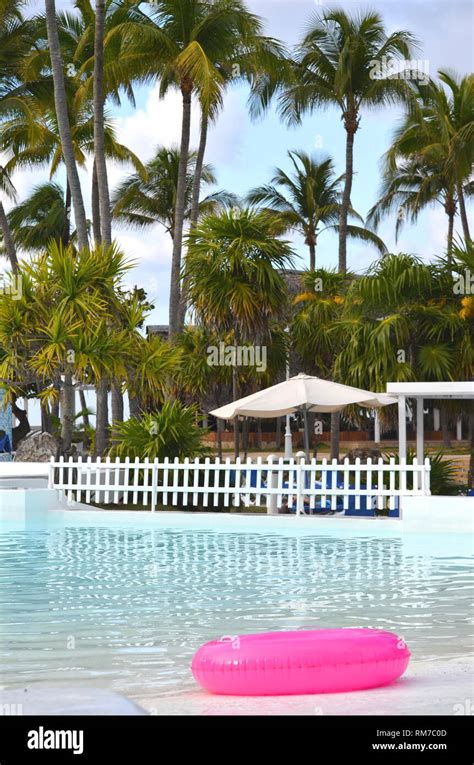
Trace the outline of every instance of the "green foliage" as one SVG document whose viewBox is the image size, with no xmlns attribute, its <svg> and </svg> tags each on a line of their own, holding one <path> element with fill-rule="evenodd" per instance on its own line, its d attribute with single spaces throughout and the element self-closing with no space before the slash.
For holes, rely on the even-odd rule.
<svg viewBox="0 0 474 765">
<path fill-rule="evenodd" d="M 198 411 L 195 406 L 186 406 L 176 400 L 171 402 L 167 401 L 158 412 L 142 414 L 140 418 L 132 418 L 125 422 L 117 424 L 116 443 L 110 448 L 109 456 L 115 457 L 135 459 L 136 457 L 162 460 L 166 457 L 172 459 L 176 457 L 180 459 L 187 457 L 191 458 L 204 456 L 209 453 L 208 448 L 201 442 L 206 431 L 196 425 Z"/>
<path fill-rule="evenodd" d="M 442 451 L 428 455 L 431 467 L 430 474 L 430 490 L 432 495 L 456 495 L 461 493 L 462 487 L 455 480 L 457 471 L 456 464 L 452 461 L 445 458 Z M 417 453 L 413 450 L 409 449 L 407 452 L 407 463 L 411 464 Z M 399 464 L 399 454 L 388 453 L 384 456 L 386 461 L 393 457 L 396 464 Z M 407 489 L 413 488 L 413 479 L 408 472 L 407 479 Z M 399 488 L 398 476 L 396 482 L 396 488 Z"/>
</svg>

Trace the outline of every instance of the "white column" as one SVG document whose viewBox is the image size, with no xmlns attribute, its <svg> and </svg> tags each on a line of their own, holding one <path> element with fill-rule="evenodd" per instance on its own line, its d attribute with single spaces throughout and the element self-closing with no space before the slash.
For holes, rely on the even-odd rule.
<svg viewBox="0 0 474 765">
<path fill-rule="evenodd" d="M 380 443 L 380 419 L 378 410 L 375 410 L 374 427 L 374 442 L 376 443 Z"/>
<path fill-rule="evenodd" d="M 463 440 L 462 439 L 462 418 L 460 415 L 457 419 L 456 424 L 456 439 L 459 441 Z"/>
<path fill-rule="evenodd" d="M 399 460 L 406 459 L 407 453 L 406 426 L 406 397 L 402 395 L 398 397 L 398 420 L 399 442 Z"/>
<path fill-rule="evenodd" d="M 424 461 L 424 402 L 423 398 L 419 397 L 416 400 L 416 454 L 419 465 Z"/>
<path fill-rule="evenodd" d="M 440 411 L 438 408 L 434 408 L 433 411 L 433 416 L 434 430 L 439 432 L 440 428 Z"/>
</svg>

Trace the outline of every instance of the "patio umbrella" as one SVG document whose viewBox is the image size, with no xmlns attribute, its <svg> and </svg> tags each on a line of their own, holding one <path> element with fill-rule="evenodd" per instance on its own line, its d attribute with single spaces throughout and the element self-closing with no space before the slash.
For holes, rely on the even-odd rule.
<svg viewBox="0 0 474 765">
<path fill-rule="evenodd" d="M 309 456 L 309 436 L 307 422 L 307 412 L 331 413 L 339 411 L 351 404 L 357 404 L 371 409 L 397 403 L 397 399 L 386 394 L 371 392 L 304 374 L 298 375 L 280 383 L 213 410 L 209 413 L 220 419 L 231 420 L 240 415 L 264 418 L 272 418 L 296 412 L 303 412 L 305 427 L 305 452 Z"/>
</svg>

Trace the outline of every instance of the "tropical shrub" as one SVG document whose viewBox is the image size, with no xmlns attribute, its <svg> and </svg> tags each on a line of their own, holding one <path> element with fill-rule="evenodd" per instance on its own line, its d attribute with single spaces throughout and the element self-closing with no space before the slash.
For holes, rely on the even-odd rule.
<svg viewBox="0 0 474 765">
<path fill-rule="evenodd" d="M 196 425 L 197 407 L 184 405 L 179 401 L 175 400 L 166 402 L 160 410 L 152 413 L 143 413 L 139 418 L 132 418 L 122 423 L 116 423 L 116 431 L 115 442 L 109 451 L 109 456 L 114 457 L 135 459 L 136 457 L 162 460 L 166 457 L 171 459 L 188 457 L 192 458 L 208 455 L 209 449 L 201 442 L 206 431 Z"/>
</svg>

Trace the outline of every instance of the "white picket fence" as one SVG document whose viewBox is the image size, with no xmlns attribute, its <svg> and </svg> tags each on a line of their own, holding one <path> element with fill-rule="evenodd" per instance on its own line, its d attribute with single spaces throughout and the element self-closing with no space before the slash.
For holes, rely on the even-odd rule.
<svg viewBox="0 0 474 765">
<path fill-rule="evenodd" d="M 268 512 L 276 512 L 285 504 L 298 515 L 326 510 L 331 511 L 394 510 L 399 507 L 399 498 L 403 496 L 422 496 L 430 494 L 430 459 L 419 465 L 415 458 L 412 463 L 397 464 L 393 458 L 388 462 L 367 460 L 364 464 L 358 458 L 354 463 L 323 460 L 278 459 L 234 460 L 204 459 L 164 461 L 106 459 L 68 460 L 62 458 L 58 461 L 52 459 L 49 465 L 49 487 L 64 491 L 69 499 L 85 503 L 138 505 L 149 506 L 154 512 L 158 504 L 169 506 L 214 508 L 244 505 L 248 507 L 266 505 Z"/>
</svg>

